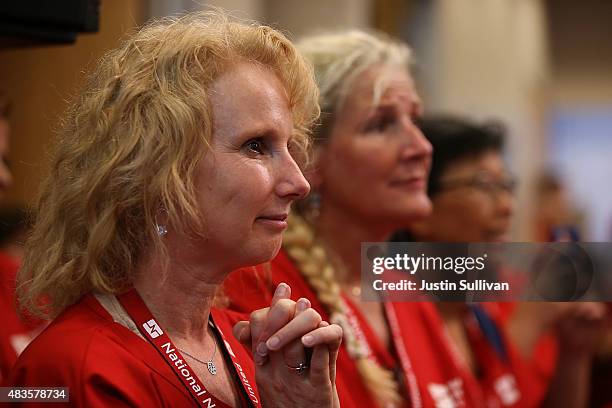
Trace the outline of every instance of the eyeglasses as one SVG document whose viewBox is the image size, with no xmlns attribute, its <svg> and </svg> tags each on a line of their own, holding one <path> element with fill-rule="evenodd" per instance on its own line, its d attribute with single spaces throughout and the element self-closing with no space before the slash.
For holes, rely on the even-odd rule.
<svg viewBox="0 0 612 408">
<path fill-rule="evenodd" d="M 493 195 L 499 192 L 505 192 L 513 194 L 516 188 L 517 184 L 516 178 L 510 175 L 506 175 L 501 178 L 496 177 L 487 172 L 480 172 L 469 178 L 452 179 L 450 180 L 440 182 L 439 187 L 439 191 L 449 190 L 457 188 L 466 187 L 473 188 L 488 194 Z"/>
</svg>

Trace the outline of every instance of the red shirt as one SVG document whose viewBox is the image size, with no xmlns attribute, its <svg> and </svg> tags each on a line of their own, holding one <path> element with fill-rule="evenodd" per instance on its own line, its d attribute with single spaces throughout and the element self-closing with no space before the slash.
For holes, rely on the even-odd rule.
<svg viewBox="0 0 612 408">
<path fill-rule="evenodd" d="M 524 363 L 503 335 L 503 329 L 497 316 L 491 316 L 491 320 L 501 331 L 508 359 L 502 359 L 475 325 L 471 331 L 470 339 L 475 355 L 483 372 L 481 378 L 476 378 L 457 356 L 435 304 L 427 302 L 391 302 L 386 305 L 386 317 L 390 324 L 395 352 L 391 353 L 381 342 L 358 308 L 348 302 L 352 313 L 356 317 L 375 358 L 379 363 L 388 368 L 401 368 L 406 400 L 411 402 L 413 406 L 434 407 L 438 406 L 459 407 L 527 407 L 534 406 L 541 400 L 544 390 L 540 387 L 531 387 L 531 368 Z M 265 265 L 257 268 L 256 273 L 250 268 L 233 272 L 225 282 L 224 289 L 230 300 L 229 308 L 244 312 L 269 305 L 275 287 L 282 281 L 291 286 L 293 299 L 304 297 L 310 300 L 313 308 L 319 312 L 324 319 L 328 320 L 329 316 L 311 288 L 283 250 L 271 263 L 269 268 Z M 376 406 L 348 352 L 342 346 L 337 361 L 337 388 L 342 407 Z"/>
<path fill-rule="evenodd" d="M 447 406 L 486 407 L 538 407 L 544 396 L 546 388 L 539 382 L 535 380 L 538 375 L 530 364 L 521 358 L 518 352 L 510 343 L 506 337 L 499 319 L 490 309 L 491 304 L 483 304 L 480 308 L 480 317 L 488 321 L 489 327 L 494 327 L 499 336 L 497 343 L 501 348 L 495 346 L 490 335 L 486 334 L 474 313 L 467 313 L 465 325 L 468 340 L 480 370 L 479 376 L 475 376 L 457 350 L 434 303 L 428 302 L 417 302 L 413 303 L 395 303 L 405 346 L 419 384 L 419 389 L 425 407 Z"/>
<path fill-rule="evenodd" d="M 535 345 L 531 357 L 526 359 L 528 364 L 530 364 L 534 373 L 536 373 L 535 381 L 539 381 L 542 387 L 547 387 L 551 380 L 556 370 L 559 351 L 559 347 L 558 340 L 555 333 L 551 330 L 541 336 Z M 517 307 L 517 302 L 498 302 L 495 304 L 498 309 L 498 313 L 502 321 L 502 324 L 507 325 L 515 312 Z"/>
<path fill-rule="evenodd" d="M 193 399 L 172 370 L 151 344 L 125 327 L 113 321 L 112 317 L 92 295 L 87 295 L 76 304 L 68 308 L 45 329 L 26 349 L 15 364 L 7 383 L 12 386 L 69 387 L 71 406 L 93 407 L 106 406 L 133 406 L 146 407 L 195 406 Z M 227 334 L 226 339 L 249 378 L 254 378 L 254 366 L 246 351 L 231 335 L 232 324 L 240 318 L 231 313 L 213 309 L 211 313 L 218 329 Z M 40 407 L 50 407 L 54 404 L 40 403 Z M 255 394 L 257 388 L 252 384 Z M 38 404 L 27 404 L 34 407 Z"/>
<path fill-rule="evenodd" d="M 250 311 L 269 306 L 276 286 L 279 282 L 284 282 L 290 285 L 292 292 L 292 299 L 304 297 L 310 300 L 313 308 L 319 312 L 324 320 L 329 320 L 329 316 L 325 311 L 312 289 L 303 278 L 290 259 L 282 250 L 272 262 L 271 276 L 266 264 L 255 268 L 246 268 L 234 272 L 224 281 L 224 291 L 230 302 L 229 309 L 245 313 Z M 356 365 L 345 348 L 341 346 L 336 363 L 336 386 L 342 408 L 376 407 L 375 399 L 371 396 L 363 382 Z M 382 366 L 392 367 L 396 366 L 394 358 L 378 338 L 358 310 L 352 308 L 368 341 L 374 356 Z"/>
<path fill-rule="evenodd" d="M 19 264 L 17 260 L 0 252 L 0 316 L 2 316 L 0 328 L 0 383 L 8 374 L 19 354 L 27 345 L 30 342 L 38 328 L 42 323 L 34 319 L 26 321 L 19 316 L 17 312 L 17 306 L 15 296 L 16 278 L 16 274 L 19 268 Z"/>
</svg>

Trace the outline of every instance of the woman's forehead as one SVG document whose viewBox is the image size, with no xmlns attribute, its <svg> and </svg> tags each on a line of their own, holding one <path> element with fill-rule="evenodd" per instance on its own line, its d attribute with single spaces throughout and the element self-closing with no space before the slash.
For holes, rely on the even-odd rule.
<svg viewBox="0 0 612 408">
<path fill-rule="evenodd" d="M 345 105 L 350 105 L 350 109 L 370 109 L 375 105 L 383 103 L 409 103 L 418 102 L 418 97 L 412 77 L 406 69 L 402 67 L 392 66 L 375 66 L 365 71 L 356 77 L 345 101 Z"/>
<path fill-rule="evenodd" d="M 506 168 L 501 152 L 493 149 L 487 149 L 487 150 L 474 154 L 459 157 L 449 163 L 446 167 L 443 174 L 445 176 L 454 176 L 458 175 L 471 174 L 475 172 L 486 172 L 494 174 L 505 174 Z"/>
<path fill-rule="evenodd" d="M 222 76 L 213 83 L 210 96 L 214 120 L 214 136 L 225 134 L 257 133 L 257 130 L 271 127 L 292 128 L 292 119 L 286 92 L 280 80 L 272 70 L 259 67 L 253 64 L 245 64 Z"/>
</svg>

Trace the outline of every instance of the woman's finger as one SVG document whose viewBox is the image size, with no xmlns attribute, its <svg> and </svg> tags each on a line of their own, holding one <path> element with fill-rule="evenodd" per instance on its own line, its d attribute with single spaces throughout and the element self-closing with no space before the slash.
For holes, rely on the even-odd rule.
<svg viewBox="0 0 612 408">
<path fill-rule="evenodd" d="M 277 287 L 275 290 L 273 297 L 271 301 L 271 307 L 272 307 L 281 299 L 290 299 L 291 293 L 291 289 L 289 285 L 283 282 L 281 282 Z"/>
<path fill-rule="evenodd" d="M 251 342 L 250 346 L 253 354 L 254 361 L 256 365 L 263 365 L 267 360 L 267 349 L 264 347 L 257 347 L 260 345 L 258 340 L 265 329 L 269 308 L 263 308 L 255 311 L 251 313 L 249 321 L 250 327 Z"/>
<path fill-rule="evenodd" d="M 292 341 L 299 338 L 305 334 L 319 327 L 322 319 L 318 312 L 311 308 L 308 308 L 283 326 L 277 331 L 266 341 L 266 345 L 269 350 L 278 350 L 288 344 Z"/>
<path fill-rule="evenodd" d="M 336 324 L 331 325 L 327 324 L 302 337 L 303 344 L 306 337 L 306 343 L 315 345 L 310 364 L 310 377 L 314 384 L 319 384 L 323 385 L 328 383 L 328 381 L 334 383 L 336 376 L 336 361 L 343 335 L 342 328 Z"/>
<path fill-rule="evenodd" d="M 336 324 L 328 325 L 326 326 L 322 326 L 302 336 L 302 344 L 306 347 L 313 347 L 324 344 L 328 346 L 331 351 L 339 349 L 342 339 L 343 333 L 342 328 Z"/>
<path fill-rule="evenodd" d="M 258 344 L 257 349 L 257 354 L 261 355 L 265 352 L 265 359 L 271 363 L 266 366 L 266 370 L 270 373 L 280 373 L 281 376 L 285 375 L 291 371 L 297 372 L 301 370 L 304 364 L 306 364 L 304 348 L 299 339 L 294 339 L 293 343 L 286 346 L 280 351 L 274 352 L 270 352 L 263 341 Z M 287 299 L 280 299 L 267 315 L 266 330 L 274 327 L 292 319 L 294 314 L 297 316 L 302 313 L 310 307 L 310 302 L 303 298 L 291 305 Z M 287 309 L 288 305 L 292 308 Z"/>
<path fill-rule="evenodd" d="M 269 337 L 291 321 L 294 317 L 296 312 L 296 302 L 289 299 L 279 299 L 274 306 L 271 306 L 267 314 L 264 329 L 259 337 L 259 341 L 265 342 Z"/>
<path fill-rule="evenodd" d="M 269 308 L 260 310 L 266 310 L 266 314 L 257 314 L 257 332 L 252 323 L 251 332 L 254 353 L 256 353 L 260 356 L 265 357 L 269 351 L 266 342 L 272 334 L 284 326 L 294 317 L 296 304 L 295 302 L 289 299 L 278 298 L 273 306 Z"/>
<path fill-rule="evenodd" d="M 297 338 L 282 348 L 282 356 L 285 366 L 294 372 L 300 374 L 309 364 L 304 347 L 299 338 Z M 309 300 L 301 297 L 296 303 L 296 313 L 295 311 L 296 318 L 310 308 L 311 305 Z"/>
<path fill-rule="evenodd" d="M 295 313 L 295 303 L 290 300 L 291 290 L 290 286 L 283 282 L 281 282 L 277 287 L 274 293 L 268 313 L 266 317 L 266 323 L 261 333 L 256 338 L 258 343 L 265 342 L 269 336 L 289 321 Z"/>
<path fill-rule="evenodd" d="M 330 325 L 328 322 L 324 321 L 319 326 L 319 328 L 308 334 L 302 337 L 302 343 L 304 343 L 304 339 L 306 339 L 306 344 L 312 344 L 316 346 L 323 345 L 328 345 L 329 356 L 328 360 L 329 364 L 328 374 L 332 382 L 335 382 L 336 376 L 336 362 L 343 336 L 342 328 L 338 325 Z M 320 363 L 324 364 L 325 360 Z M 317 363 L 315 361 L 315 368 Z"/>
<path fill-rule="evenodd" d="M 248 348 L 252 347 L 251 333 L 250 324 L 248 321 L 240 321 L 235 324 L 232 331 L 235 338 L 243 345 Z"/>
<path fill-rule="evenodd" d="M 251 333 L 252 342 L 255 343 L 262 334 L 266 326 L 268 312 L 270 308 L 263 308 L 252 312 L 249 317 L 249 321 Z"/>
<path fill-rule="evenodd" d="M 327 345 L 323 344 L 314 347 L 311 359 L 309 373 L 311 383 L 315 387 L 323 387 L 327 385 L 331 382 L 330 363 L 330 352 Z"/>
</svg>

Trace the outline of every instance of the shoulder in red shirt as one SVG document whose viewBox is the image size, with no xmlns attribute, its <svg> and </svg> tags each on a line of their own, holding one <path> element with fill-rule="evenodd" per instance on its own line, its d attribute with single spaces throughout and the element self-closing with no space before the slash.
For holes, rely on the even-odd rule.
<svg viewBox="0 0 612 408">
<path fill-rule="evenodd" d="M 7 383 L 12 386 L 45 387 L 68 387 L 72 406 L 140 406 L 145 407 L 168 406 L 193 406 L 194 402 L 186 389 L 155 349 L 147 341 L 116 322 L 92 295 L 87 295 L 80 301 L 66 310 L 45 329 L 26 349 L 15 364 Z M 236 353 L 243 369 L 253 378 L 254 366 L 238 342 L 233 340 L 230 332 L 226 339 L 233 346 L 228 348 Z M 239 315 L 213 310 L 215 321 L 220 330 L 226 333 L 234 322 L 241 319 Z M 256 386 L 252 383 L 253 392 L 256 396 Z"/>
</svg>

